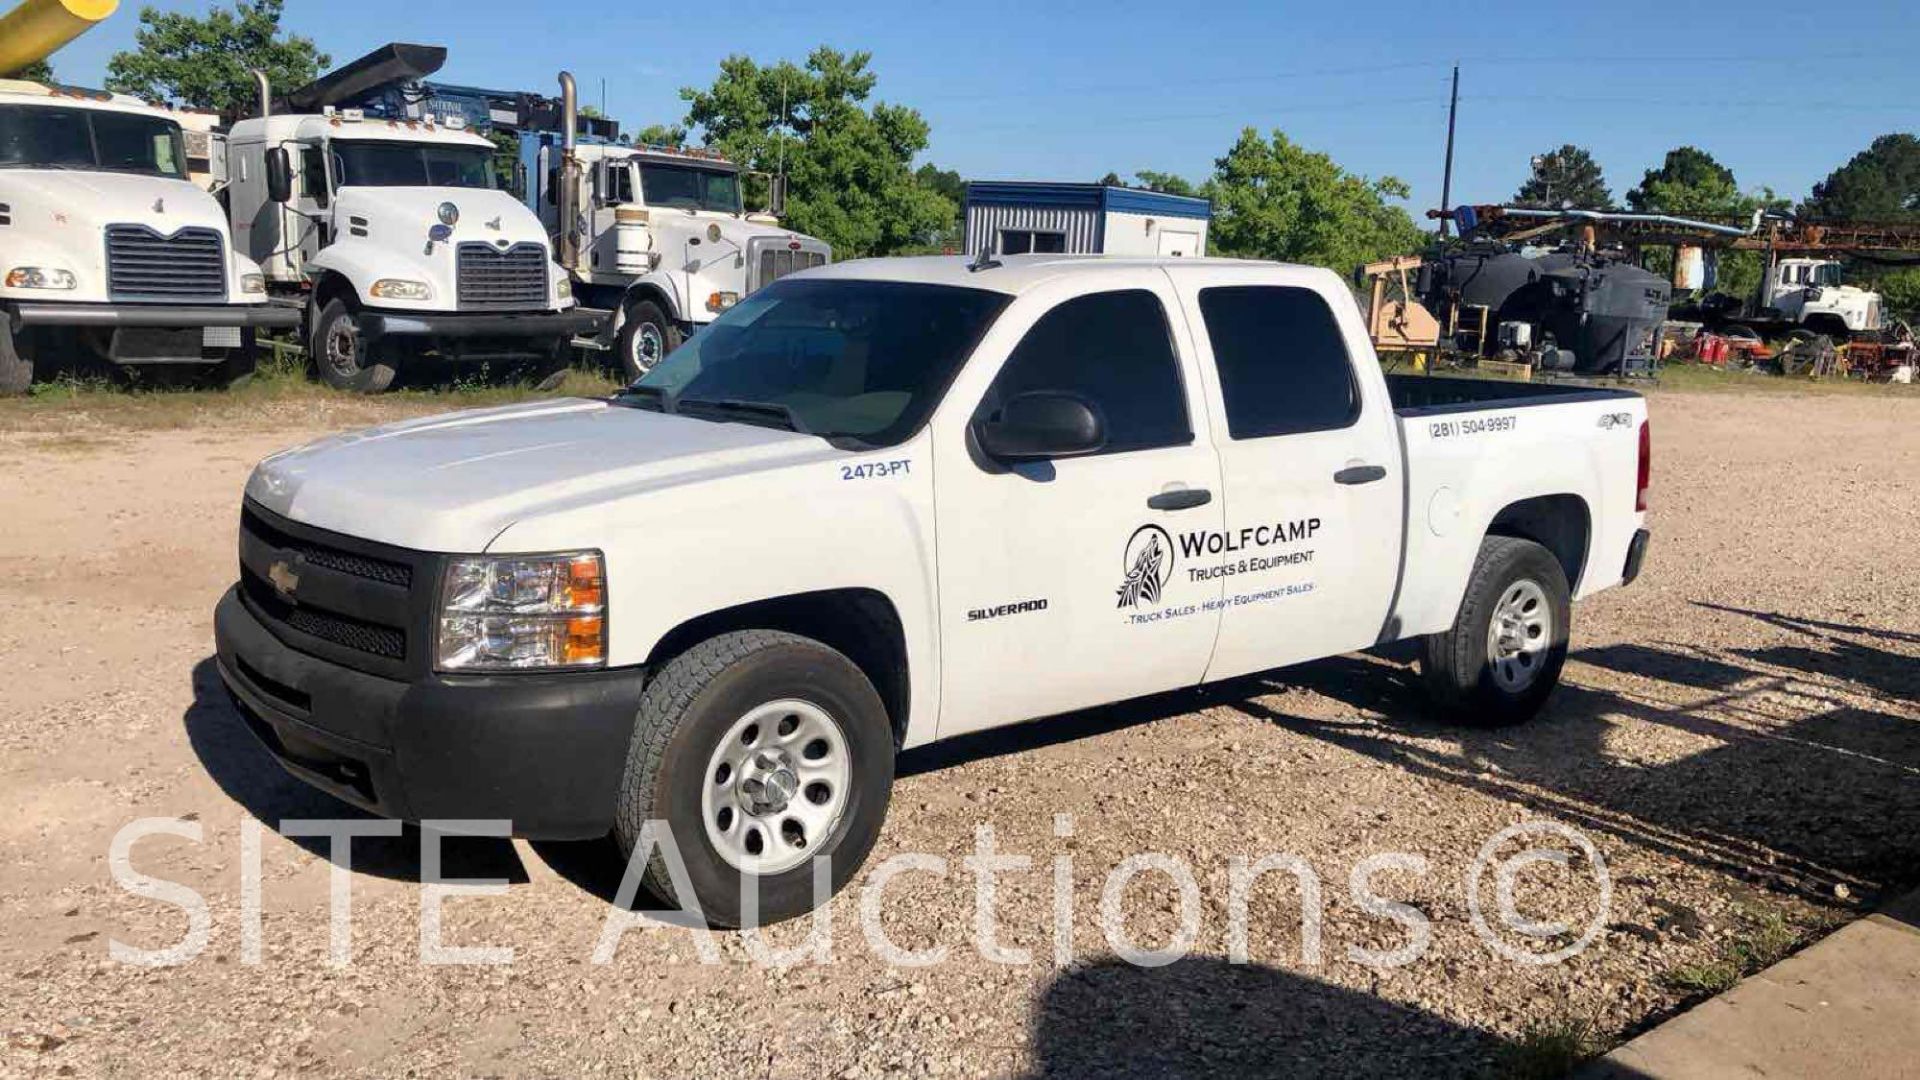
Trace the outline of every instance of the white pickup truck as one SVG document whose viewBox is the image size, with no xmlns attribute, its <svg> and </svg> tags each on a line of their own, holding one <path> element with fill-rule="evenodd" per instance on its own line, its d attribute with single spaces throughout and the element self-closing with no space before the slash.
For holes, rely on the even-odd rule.
<svg viewBox="0 0 1920 1080">
<path fill-rule="evenodd" d="M 620 395 L 451 414 L 326 439 L 264 460 L 247 483 L 240 527 L 241 579 L 216 610 L 218 665 L 248 724 L 293 773 L 368 810 L 408 819 L 508 819 L 516 835 L 617 838 L 632 854 L 648 821 L 668 823 L 681 861 L 648 855 L 648 887 L 724 926 L 739 923 L 746 894 L 765 921 L 812 907 L 811 858 L 828 855 L 835 889 L 857 870 L 881 828 L 897 751 L 957 735 L 1416 637 L 1439 709 L 1468 723 L 1514 723 L 1538 711 L 1559 677 L 1574 599 L 1633 580 L 1645 555 L 1649 444 L 1643 399 L 1626 391 L 1382 375 L 1351 294 L 1326 270 L 1243 261 L 1024 256 L 971 264 L 958 257 L 857 261 L 796 273 L 744 299 Z"/>
</svg>

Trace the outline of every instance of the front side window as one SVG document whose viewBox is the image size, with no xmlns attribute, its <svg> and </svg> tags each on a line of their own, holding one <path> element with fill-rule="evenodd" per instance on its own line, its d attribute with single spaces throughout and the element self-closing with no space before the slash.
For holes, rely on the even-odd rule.
<svg viewBox="0 0 1920 1080">
<path fill-rule="evenodd" d="M 646 162 L 639 165 L 643 199 L 649 206 L 731 213 L 741 213 L 742 201 L 738 174 L 732 171 L 701 168 L 684 165 Z"/>
<path fill-rule="evenodd" d="M 1237 440 L 1346 427 L 1358 416 L 1360 402 L 1343 336 L 1326 301 L 1315 291 L 1298 287 L 1242 286 L 1201 289 L 1199 305 L 1219 376 L 1230 436 Z"/>
<path fill-rule="evenodd" d="M 74 169 L 133 173 L 179 179 L 185 178 L 183 141 L 179 124 L 156 117 L 94 109 L 14 105 L 0 105 L 0 167 Z"/>
<path fill-rule="evenodd" d="M 300 150 L 300 179 L 299 192 L 302 196 L 310 198 L 322 206 L 328 205 L 328 186 L 322 149 L 316 145 L 303 145 Z"/>
<path fill-rule="evenodd" d="M 492 152 L 489 148 L 389 141 L 335 139 L 332 143 L 337 186 L 493 188 Z"/>
<path fill-rule="evenodd" d="M 1063 302 L 1041 317 L 1013 350 L 976 414 L 990 420 L 1011 397 L 1030 391 L 1069 392 L 1084 399 L 1103 417 L 1107 440 L 1105 454 L 1189 444 L 1193 436 L 1177 358 L 1163 305 L 1154 294 L 1144 289 L 1089 294 Z"/>
<path fill-rule="evenodd" d="M 1009 300 L 1004 294 L 968 288 L 882 281 L 781 279 L 747 297 L 676 349 L 616 401 L 705 419 L 781 426 L 828 438 L 844 438 L 865 446 L 892 446 L 911 436 L 926 420 L 982 334 Z"/>
</svg>

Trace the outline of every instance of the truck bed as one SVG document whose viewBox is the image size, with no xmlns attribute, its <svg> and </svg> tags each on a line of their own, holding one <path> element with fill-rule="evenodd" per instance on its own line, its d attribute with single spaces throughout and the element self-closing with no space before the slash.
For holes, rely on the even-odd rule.
<svg viewBox="0 0 1920 1080">
<path fill-rule="evenodd" d="M 1387 378 L 1389 397 L 1397 414 L 1404 416 L 1438 415 L 1487 408 L 1508 408 L 1639 397 L 1634 391 L 1614 388 L 1425 375 L 1389 374 Z"/>
</svg>

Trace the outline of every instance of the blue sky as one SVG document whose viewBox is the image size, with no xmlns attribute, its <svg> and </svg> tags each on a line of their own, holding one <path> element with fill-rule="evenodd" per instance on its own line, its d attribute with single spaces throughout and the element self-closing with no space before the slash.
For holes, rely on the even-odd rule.
<svg viewBox="0 0 1920 1080">
<path fill-rule="evenodd" d="M 1698 144 L 1733 169 L 1743 188 L 1766 185 L 1795 198 L 1881 133 L 1920 130 L 1920 7 L 1900 0 L 1862 0 L 1845 6 L 1743 2 L 1447 5 L 1391 2 L 1082 4 L 977 2 L 972 4 L 800 3 L 558 5 L 486 0 L 420 5 L 364 0 L 288 0 L 288 26 L 313 37 L 340 63 L 390 39 L 449 45 L 448 81 L 553 92 L 555 71 L 568 66 L 579 76 L 584 100 L 598 103 L 604 78 L 607 108 L 630 128 L 683 116 L 678 87 L 710 82 L 725 54 L 801 59 L 817 43 L 873 52 L 881 98 L 918 107 L 933 126 L 929 159 L 969 177 L 1080 180 L 1150 168 L 1202 178 L 1244 125 L 1273 128 L 1365 175 L 1398 175 L 1414 188 L 1408 207 L 1417 217 L 1439 200 L 1449 64 L 1462 62 L 1462 98 L 1454 202 L 1495 202 L 1509 198 L 1526 175 L 1529 156 L 1571 140 L 1593 150 L 1618 198 L 1673 145 Z M 63 80 L 97 84 L 111 52 L 132 45 L 137 5 L 130 0 L 116 16 L 54 57 Z M 161 9 L 204 11 L 207 0 L 161 0 Z"/>
</svg>

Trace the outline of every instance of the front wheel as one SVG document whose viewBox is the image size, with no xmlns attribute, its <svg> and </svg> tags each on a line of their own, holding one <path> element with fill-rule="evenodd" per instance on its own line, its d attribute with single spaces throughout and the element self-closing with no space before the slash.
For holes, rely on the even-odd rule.
<svg viewBox="0 0 1920 1080">
<path fill-rule="evenodd" d="M 1421 665 L 1423 679 L 1436 708 L 1451 720 L 1478 726 L 1502 726 L 1523 722 L 1537 714 L 1557 684 L 1566 656 L 1571 610 L 1570 588 L 1560 562 L 1546 548 L 1528 540 L 1490 535 L 1483 542 L 1453 626 L 1447 631 L 1425 637 Z"/>
<path fill-rule="evenodd" d="M 654 301 L 640 300 L 627 307 L 617 341 L 618 350 L 625 379 L 630 384 L 645 375 L 682 341 L 678 329 Z"/>
<path fill-rule="evenodd" d="M 685 896 L 659 846 L 651 852 L 642 883 L 658 898 L 687 910 L 693 903 L 710 924 L 728 927 L 779 922 L 814 908 L 813 862 L 829 859 L 831 891 L 837 892 L 864 862 L 884 821 L 893 777 L 894 745 L 887 713 L 871 682 L 845 655 L 817 641 L 784 632 L 753 630 L 725 634 L 700 643 L 666 664 L 649 683 L 642 697 L 617 810 L 616 839 L 631 859 L 648 822 L 662 823 L 671 831 L 692 896 Z M 755 918 L 748 918 L 742 891 L 757 900 Z"/>
<path fill-rule="evenodd" d="M 382 392 L 390 386 L 397 370 L 360 331 L 356 315 L 344 301 L 334 298 L 319 308 L 310 322 L 308 347 L 316 372 L 326 384 L 338 390 L 368 394 Z"/>
</svg>

